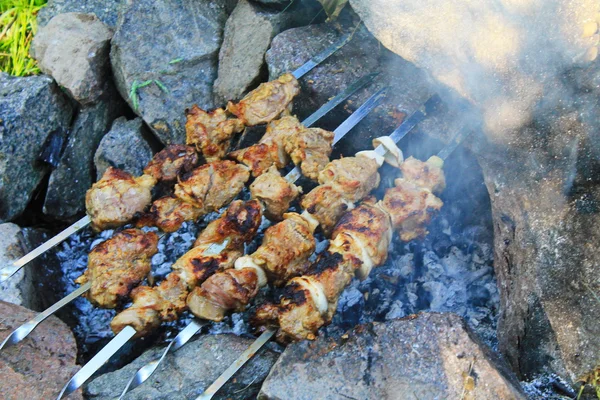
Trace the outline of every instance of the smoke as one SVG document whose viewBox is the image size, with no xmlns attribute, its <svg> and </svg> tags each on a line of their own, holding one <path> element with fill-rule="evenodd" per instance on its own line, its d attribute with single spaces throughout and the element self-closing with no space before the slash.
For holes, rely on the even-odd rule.
<svg viewBox="0 0 600 400">
<path fill-rule="evenodd" d="M 492 141 L 506 143 L 513 141 L 515 132 L 532 121 L 535 113 L 574 103 L 573 91 L 565 88 L 562 78 L 566 71 L 574 67 L 588 65 L 597 57 L 599 40 L 597 18 L 600 11 L 600 2 L 595 0 L 351 0 L 351 4 L 370 30 L 384 46 L 428 72 L 434 78 L 453 90 L 473 104 L 480 112 L 485 130 Z M 544 110 L 540 110 L 540 101 L 543 97 Z"/>
</svg>

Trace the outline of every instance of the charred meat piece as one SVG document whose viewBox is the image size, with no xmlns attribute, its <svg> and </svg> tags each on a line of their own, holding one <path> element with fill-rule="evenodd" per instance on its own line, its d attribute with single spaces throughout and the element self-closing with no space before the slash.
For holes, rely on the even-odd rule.
<svg viewBox="0 0 600 400">
<path fill-rule="evenodd" d="M 432 193 L 437 194 L 441 193 L 446 188 L 445 177 L 442 167 L 443 165 L 443 160 L 436 156 L 431 157 L 425 162 L 412 157 L 407 158 L 400 166 L 403 178 L 408 181 L 410 181 L 423 188 L 429 189 Z"/>
<path fill-rule="evenodd" d="M 318 175 L 329 161 L 329 157 L 331 153 L 334 133 L 320 128 L 305 128 L 293 135 L 287 136 L 285 142 L 285 150 L 290 156 L 295 165 L 299 165 L 302 171 L 303 175 L 313 180 L 317 180 Z"/>
<path fill-rule="evenodd" d="M 243 165 L 228 160 L 212 162 L 199 167 L 180 178 L 179 183 L 175 185 L 175 194 L 179 199 L 188 203 L 197 208 L 201 209 L 203 214 L 216 211 L 232 201 L 235 196 L 237 196 L 244 186 L 250 176 L 248 168 Z"/>
<path fill-rule="evenodd" d="M 302 208 L 318 221 L 323 233 L 327 236 L 329 236 L 333 228 L 339 219 L 346 211 L 350 210 L 354 207 L 353 203 L 346 200 L 330 185 L 319 185 L 304 196 L 301 202 Z"/>
<path fill-rule="evenodd" d="M 202 153 L 207 161 L 213 161 L 224 158 L 230 146 L 233 135 L 240 132 L 244 129 L 244 125 L 242 121 L 238 119 L 227 119 L 225 111 L 219 108 L 211 112 L 207 112 L 195 105 L 192 108 L 186 111 L 187 120 L 186 125 L 186 144 L 195 146 L 198 151 Z"/>
<path fill-rule="evenodd" d="M 260 225 L 262 216 L 260 203 L 255 200 L 244 202 L 238 200 L 233 202 L 222 216 L 208 225 L 199 235 L 193 248 L 181 257 L 174 263 L 172 272 L 156 287 L 137 287 L 132 293 L 133 305 L 116 316 L 111 323 L 111 327 L 116 334 L 125 327 L 129 325 L 135 328 L 138 336 L 143 336 L 159 326 L 162 321 L 171 321 L 177 318 L 186 307 L 186 299 L 190 290 L 218 271 L 222 271 L 232 267 L 235 260 L 243 254 L 244 245 L 254 237 Z"/>
<path fill-rule="evenodd" d="M 169 145 L 155 155 L 145 168 L 144 173 L 152 176 L 158 181 L 168 182 L 176 180 L 179 174 L 191 171 L 199 163 L 199 157 L 193 147 L 181 145 Z"/>
<path fill-rule="evenodd" d="M 118 233 L 111 238 L 93 248 L 88 257 L 88 267 L 84 274 L 76 279 L 76 283 L 83 284 L 89 281 L 92 287 L 86 295 L 93 304 L 103 308 L 114 308 L 129 295 L 131 289 L 138 285 L 148 274 L 151 268 L 151 257 L 157 253 L 158 236 L 152 232 L 146 233 L 138 229 L 128 229 Z"/>
<path fill-rule="evenodd" d="M 151 189 L 156 183 L 156 179 L 149 175 L 143 175 L 134 179 L 129 173 L 109 166 L 100 180 L 93 185 L 86 193 L 86 210 L 92 221 L 92 228 L 97 231 L 120 226 L 132 220 L 136 214 L 144 211 L 151 201 Z"/>
<path fill-rule="evenodd" d="M 269 219 L 276 220 L 280 220 L 285 212 L 290 207 L 290 203 L 300 194 L 301 188 L 285 180 L 273 165 L 271 168 L 257 178 L 250 186 L 251 197 L 257 199 L 265 206 L 265 214 Z"/>
<path fill-rule="evenodd" d="M 166 196 L 154 201 L 148 212 L 141 215 L 136 222 L 136 227 L 149 226 L 155 226 L 168 233 L 177 231 L 185 221 L 194 221 L 202 215 L 202 210 L 173 196 Z"/>
<path fill-rule="evenodd" d="M 393 227 L 399 234 L 402 241 L 410 241 L 417 238 L 426 236 L 428 232 L 426 226 L 442 207 L 444 203 L 428 189 L 419 186 L 413 182 L 400 178 L 395 181 L 396 187 L 387 190 L 383 199 L 379 204 L 383 209 L 389 213 L 391 218 Z"/>
<path fill-rule="evenodd" d="M 366 157 L 358 156 L 356 157 L 347 157 L 331 161 L 322 170 L 319 174 L 319 183 L 323 185 L 331 185 L 335 191 L 339 193 L 343 198 L 349 202 L 354 203 L 359 201 L 369 194 L 372 190 L 379 186 L 380 180 L 380 176 L 378 172 L 379 167 L 376 161 Z"/>
<path fill-rule="evenodd" d="M 238 103 L 229 102 L 227 106 L 227 110 L 242 120 L 245 125 L 251 126 L 269 122 L 275 119 L 287 109 L 293 99 L 299 92 L 299 84 L 295 77 L 289 73 L 285 73 L 276 80 L 260 84 L 258 88 L 255 89 L 248 94 Z"/>
</svg>

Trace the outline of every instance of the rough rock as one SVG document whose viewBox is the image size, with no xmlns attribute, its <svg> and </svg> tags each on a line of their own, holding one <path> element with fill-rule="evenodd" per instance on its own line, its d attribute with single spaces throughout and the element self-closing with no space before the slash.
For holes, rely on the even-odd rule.
<svg viewBox="0 0 600 400">
<path fill-rule="evenodd" d="M 70 124 L 73 112 L 72 108 L 67 98 L 49 76 L 38 76 L 23 78 L 16 78 L 0 72 L 0 222 L 11 220 L 17 217 L 24 211 L 36 188 L 47 171 L 47 167 L 36 161 L 48 136 L 56 130 L 66 131 Z"/>
<path fill-rule="evenodd" d="M 295 5 L 284 10 L 271 9 L 246 0 L 241 0 L 236 7 L 225 25 L 223 40 L 219 55 L 218 77 L 214 84 L 215 102 L 219 104 L 224 104 L 229 100 L 239 99 L 258 84 L 266 74 L 266 67 L 264 59 L 265 54 L 274 36 L 284 30 L 308 23 L 318 12 L 317 8 L 300 2 Z"/>
<path fill-rule="evenodd" d="M 305 341 L 288 346 L 273 368 L 262 386 L 258 399 L 332 399 L 349 398 L 360 399 L 415 398 L 440 399 L 444 398 L 511 399 L 524 399 L 519 383 L 504 363 L 468 329 L 460 317 L 453 314 L 425 313 L 403 319 L 360 326 L 346 336 L 337 339 L 320 337 L 314 342 Z"/>
<path fill-rule="evenodd" d="M 93 160 L 94 154 L 102 138 L 109 130 L 113 120 L 123 112 L 123 102 L 116 96 L 105 98 L 91 106 L 81 109 L 74 122 L 58 167 L 51 173 L 43 209 L 44 214 L 61 219 L 69 220 L 85 210 L 85 194 L 94 181 L 95 176 Z"/>
<path fill-rule="evenodd" d="M 224 1 L 217 2 L 205 0 L 192 2 L 169 0 L 143 0 L 129 3 L 119 21 L 111 46 L 111 62 L 118 90 L 132 108 L 151 128 L 163 144 L 185 143 L 185 109 L 195 104 L 205 109 L 213 108 L 212 90 L 217 71 L 218 52 L 221 42 L 226 16 Z M 133 91 L 138 84 L 146 85 Z"/>
<path fill-rule="evenodd" d="M 190 343 L 167 357 L 163 364 L 147 382 L 127 394 L 124 398 L 128 400 L 139 399 L 174 400 L 195 398 L 211 383 L 251 344 L 252 340 L 231 335 L 205 335 Z M 244 399 L 255 398 L 262 382 L 275 362 L 278 355 L 271 350 L 265 349 L 250 361 L 236 374 L 236 378 L 223 387 L 214 398 L 219 399 Z M 154 348 L 149 350 L 133 362 L 120 370 L 103 375 L 93 380 L 87 387 L 85 391 L 87 398 L 97 400 L 104 399 L 108 400 L 119 396 L 128 381 L 138 368 L 160 355 L 162 348 Z"/>
<path fill-rule="evenodd" d="M 98 181 L 106 169 L 110 166 L 124 170 L 135 176 L 141 175 L 145 166 L 151 159 L 153 154 L 150 146 L 144 137 L 143 131 L 144 131 L 143 121 L 139 118 L 129 121 L 124 117 L 120 117 L 114 121 L 110 131 L 102 138 L 94 157 L 94 161 L 96 168 L 96 177 Z"/>
<path fill-rule="evenodd" d="M 368 28 L 385 46 L 405 59 L 426 70 L 436 79 L 454 90 L 477 106 L 483 115 L 485 129 L 492 140 L 507 144 L 514 139 L 515 130 L 530 122 L 539 100 L 543 97 L 556 96 L 558 101 L 566 92 L 553 90 L 565 71 L 578 63 L 588 64 L 598 56 L 598 41 L 596 17 L 600 9 L 600 4 L 592 0 L 533 2 L 516 2 L 512 0 L 447 2 L 414 0 L 410 1 L 370 0 L 351 0 L 350 4 Z"/>
<path fill-rule="evenodd" d="M 300 79 L 302 91 L 294 100 L 293 111 L 302 121 L 339 92 L 363 76 L 373 73 L 379 72 L 373 83 L 356 93 L 352 97 L 320 120 L 316 126 L 333 130 L 371 95 L 384 86 L 388 86 L 387 99 L 382 106 L 378 107 L 347 135 L 352 140 L 343 140 L 338 147 L 344 155 L 353 154 L 361 146 L 369 146 L 370 139 L 392 131 L 403 119 L 405 114 L 412 111 L 426 100 L 432 91 L 424 74 L 412 65 L 378 45 L 377 41 L 364 29 L 357 29 L 352 40 L 322 63 Z M 343 24 L 341 31 L 337 29 L 337 25 L 326 23 L 287 30 L 275 37 L 266 56 L 271 80 L 284 72 L 295 70 L 309 59 L 354 30 L 356 22 L 352 20 Z"/>
<path fill-rule="evenodd" d="M 43 399 L 56 398 L 63 386 L 79 368 L 76 364 L 77 350 L 75 340 L 68 327 L 55 316 L 51 316 L 37 327 L 24 342 L 2 350 L 0 354 L 0 391 L 4 399 L 16 400 L 25 399 Z M 23 307 L 0 301 L 0 340 L 4 340 L 12 331 L 25 322 L 34 317 L 36 313 Z M 82 399 L 81 391 L 77 391 L 68 398 Z"/>
<path fill-rule="evenodd" d="M 41 28 L 35 36 L 32 45 L 32 53 L 42 71 L 47 74 L 52 76 L 60 86 L 66 90 L 75 100 L 84 105 L 92 103 L 102 95 L 102 90 L 109 75 L 109 54 L 112 31 L 93 14 L 67 13 L 55 16 L 46 26 Z"/>
<path fill-rule="evenodd" d="M 23 268 L 18 273 L 9 280 L 0 284 L 0 300 L 23 306 L 31 307 L 28 301 L 34 291 L 30 277 Z M 4 267 L 10 265 L 24 254 L 23 250 L 20 243 L 19 236 L 21 229 L 18 225 L 11 223 L 0 224 L 0 265 Z"/>
<path fill-rule="evenodd" d="M 113 29 L 117 22 L 119 10 L 125 1 L 123 0 L 49 0 L 46 6 L 42 8 L 38 14 L 37 21 L 40 27 L 44 26 L 54 17 L 60 14 L 72 12 L 90 14 L 94 14 L 104 23 Z"/>
</svg>

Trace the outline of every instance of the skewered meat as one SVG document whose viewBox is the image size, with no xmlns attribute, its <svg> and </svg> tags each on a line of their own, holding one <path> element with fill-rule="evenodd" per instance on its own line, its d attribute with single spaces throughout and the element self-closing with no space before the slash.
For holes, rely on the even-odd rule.
<svg viewBox="0 0 600 400">
<path fill-rule="evenodd" d="M 443 160 L 436 156 L 432 156 L 425 162 L 412 157 L 407 158 L 400 166 L 404 180 L 410 181 L 423 188 L 429 189 L 432 193 L 437 194 L 441 192 L 445 189 L 445 176 L 442 168 L 443 164 Z"/>
<path fill-rule="evenodd" d="M 209 276 L 217 271 L 222 271 L 231 267 L 236 259 L 243 254 L 243 245 L 254 237 L 260 225 L 262 215 L 260 203 L 256 200 L 244 202 L 238 200 L 233 202 L 222 216 L 208 225 L 198 237 L 192 249 L 177 260 L 173 266 L 173 270 L 159 286 L 153 287 L 141 286 L 132 291 L 133 305 L 116 316 L 111 323 L 111 327 L 116 334 L 127 325 L 134 327 L 138 335 L 144 335 L 157 327 L 161 322 L 174 320 L 185 308 L 187 295 L 191 289 L 201 283 Z"/>
<path fill-rule="evenodd" d="M 374 199 L 368 199 L 353 210 L 344 215 L 334 230 L 328 251 L 320 257 L 310 274 L 292 279 L 286 287 L 279 304 L 265 304 L 258 309 L 252 323 L 259 326 L 279 326 L 278 339 L 282 341 L 310 339 L 314 339 L 316 331 L 322 326 L 331 321 L 337 305 L 337 299 L 355 272 L 364 278 L 371 268 L 384 262 L 391 239 L 391 225 L 388 214 L 374 203 Z"/>
<path fill-rule="evenodd" d="M 380 203 L 381 207 L 387 211 L 391 216 L 393 228 L 399 233 L 401 240 L 408 241 L 427 235 L 426 225 L 430 222 L 432 218 L 443 206 L 443 202 L 428 189 L 419 186 L 413 182 L 401 178 L 395 180 L 396 187 L 388 189 L 383 199 Z"/>
<path fill-rule="evenodd" d="M 204 214 L 210 212 L 215 211 L 232 201 L 234 197 L 238 195 L 245 183 L 249 178 L 249 171 L 247 167 L 229 160 L 212 162 L 199 167 L 184 176 L 180 179 L 179 183 L 175 185 L 175 195 L 180 199 L 202 210 Z"/>
<path fill-rule="evenodd" d="M 133 178 L 128 172 L 109 167 L 99 181 L 95 183 L 86 193 L 86 210 L 92 221 L 92 228 L 97 231 L 120 226 L 130 221 L 138 213 L 143 211 L 151 203 L 151 190 L 157 181 L 153 176 L 145 174 L 137 178 Z"/>
<path fill-rule="evenodd" d="M 257 293 L 260 287 L 266 285 L 267 279 L 275 285 L 280 285 L 292 277 L 305 273 L 309 264 L 308 259 L 315 249 L 315 241 L 312 233 L 316 226 L 310 221 L 295 213 L 289 213 L 284 215 L 285 220 L 267 229 L 262 244 L 252 255 L 243 257 L 236 261 L 235 269 L 216 274 L 207 279 L 200 287 L 196 287 L 188 296 L 187 303 L 192 313 L 198 317 L 215 321 L 220 321 L 229 310 L 242 310 Z"/>
<path fill-rule="evenodd" d="M 260 84 L 258 88 L 255 89 L 248 94 L 238 103 L 229 102 L 227 105 L 227 110 L 242 120 L 245 125 L 251 126 L 269 122 L 275 119 L 287 109 L 293 99 L 299 92 L 299 84 L 295 77 L 289 73 L 282 75 L 276 80 Z"/>
<path fill-rule="evenodd" d="M 111 238 L 93 248 L 88 257 L 88 267 L 84 274 L 76 279 L 76 283 L 83 284 L 91 281 L 91 288 L 86 295 L 93 304 L 105 308 L 114 308 L 128 295 L 132 288 L 138 285 L 148 274 L 151 268 L 151 257 L 157 253 L 158 236 L 152 232 L 146 233 L 138 229 L 128 229 L 118 233 Z"/>
<path fill-rule="evenodd" d="M 276 220 L 280 219 L 285 211 L 290 207 L 290 203 L 299 195 L 302 189 L 283 178 L 275 166 L 273 166 L 257 178 L 250 186 L 251 197 L 257 199 L 265 206 L 265 214 L 269 219 Z"/>
<path fill-rule="evenodd" d="M 339 219 L 345 212 L 354 208 L 354 204 L 346 200 L 330 185 L 319 185 L 304 196 L 301 202 L 301 207 L 307 211 L 313 217 L 318 221 L 323 232 L 326 236 L 330 235 L 331 231 Z"/>
<path fill-rule="evenodd" d="M 169 145 L 155 155 L 144 169 L 144 173 L 152 176 L 158 181 L 174 181 L 180 173 L 191 171 L 198 163 L 199 159 L 198 155 L 193 147 L 181 145 Z"/>
<path fill-rule="evenodd" d="M 257 177 L 261 175 L 272 166 L 282 168 L 288 164 L 290 159 L 285 150 L 284 144 L 287 137 L 292 136 L 305 129 L 295 117 L 291 116 L 287 116 L 276 120 L 272 121 L 267 125 L 266 132 L 258 143 L 247 148 L 235 151 L 230 153 L 230 157 L 248 166 L 252 171 L 253 176 Z"/>
<path fill-rule="evenodd" d="M 155 226 L 163 231 L 168 233 L 177 231 L 185 221 L 194 221 L 202 215 L 202 210 L 186 202 L 181 200 L 174 196 L 167 196 L 159 199 L 155 200 L 147 213 L 142 214 L 136 222 L 136 226 L 140 227 L 145 226 Z"/>
<path fill-rule="evenodd" d="M 329 161 L 329 157 L 331 153 L 334 133 L 320 128 L 305 128 L 295 134 L 285 137 L 285 150 L 290 156 L 295 165 L 299 165 L 302 171 L 303 175 L 313 180 L 317 180 L 318 175 Z"/>
<path fill-rule="evenodd" d="M 195 146 L 198 151 L 202 153 L 207 161 L 214 161 L 223 158 L 228 151 L 233 135 L 240 132 L 244 129 L 244 125 L 242 121 L 238 119 L 227 119 L 225 111 L 219 108 L 211 112 L 207 112 L 195 105 L 190 109 L 186 110 L 187 121 L 186 124 L 186 144 Z"/>
</svg>

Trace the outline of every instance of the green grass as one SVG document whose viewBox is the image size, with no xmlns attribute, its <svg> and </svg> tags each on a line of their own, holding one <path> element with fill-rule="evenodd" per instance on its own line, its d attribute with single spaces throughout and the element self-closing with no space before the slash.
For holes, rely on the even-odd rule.
<svg viewBox="0 0 600 400">
<path fill-rule="evenodd" d="M 39 70 L 34 59 L 29 56 L 29 51 L 32 40 L 37 30 L 37 26 L 36 17 L 39 10 L 46 4 L 46 0 L 0 0 L 0 70 L 16 76 L 25 76 L 39 73 Z"/>
</svg>

